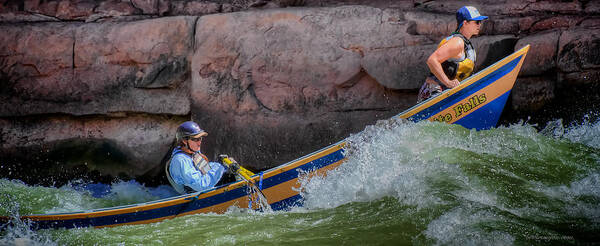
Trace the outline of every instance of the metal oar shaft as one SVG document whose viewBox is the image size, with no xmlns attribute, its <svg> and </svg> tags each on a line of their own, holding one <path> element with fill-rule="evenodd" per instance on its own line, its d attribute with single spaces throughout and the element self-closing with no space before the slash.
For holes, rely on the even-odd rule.
<svg viewBox="0 0 600 246">
<path fill-rule="evenodd" d="M 270 204 L 269 204 L 267 199 L 263 192 L 258 188 L 254 182 L 250 179 L 241 174 L 239 175 L 248 183 L 251 188 L 259 197 L 261 204 L 264 208 L 270 208 Z"/>
<path fill-rule="evenodd" d="M 243 167 L 239 166 L 239 168 L 236 173 L 239 176 L 246 181 L 246 182 L 251 188 L 259 197 L 260 202 L 261 200 L 261 205 L 266 208 L 270 208 L 270 206 L 266 197 L 262 191 L 262 190 L 258 188 L 254 182 L 251 177 L 251 176 L 255 174 L 251 172 Z M 222 157 L 222 161 L 227 165 L 229 166 L 234 163 L 227 157 L 223 158 Z"/>
</svg>

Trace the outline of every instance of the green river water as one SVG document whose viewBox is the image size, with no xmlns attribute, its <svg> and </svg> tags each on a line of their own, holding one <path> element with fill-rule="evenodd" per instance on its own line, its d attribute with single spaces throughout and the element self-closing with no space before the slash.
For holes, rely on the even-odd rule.
<svg viewBox="0 0 600 246">
<path fill-rule="evenodd" d="M 0 245 L 549 245 L 600 244 L 600 122 L 583 122 L 564 129 L 558 120 L 539 132 L 529 124 L 520 124 L 483 131 L 471 131 L 455 125 L 426 122 L 417 123 L 389 120 L 380 122 L 349 138 L 352 147 L 347 151 L 348 161 L 325 176 L 302 181 L 305 206 L 287 211 L 262 213 L 233 207 L 225 214 L 204 214 L 187 216 L 152 224 L 106 228 L 58 229 L 31 231 L 22 223 L 4 226 L 0 234 Z M 75 211 L 148 201 L 169 195 L 169 187 L 145 187 L 135 182 L 118 182 L 108 185 L 110 191 L 101 197 L 96 197 L 75 181 L 63 187 L 49 187 L 29 186 L 17 180 L 0 179 L 0 215 L 15 216 L 36 213 Z"/>
</svg>

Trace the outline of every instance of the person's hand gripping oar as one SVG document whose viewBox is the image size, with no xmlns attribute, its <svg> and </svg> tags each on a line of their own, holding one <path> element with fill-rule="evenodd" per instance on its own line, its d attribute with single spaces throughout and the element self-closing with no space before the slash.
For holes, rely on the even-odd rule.
<svg viewBox="0 0 600 246">
<path fill-rule="evenodd" d="M 251 177 L 255 174 L 239 165 L 234 159 L 229 157 L 226 155 L 220 155 L 219 157 L 223 164 L 227 165 L 230 170 L 237 176 L 244 180 L 248 184 L 252 191 L 254 193 L 258 196 L 261 208 L 264 209 L 271 210 L 271 208 L 264 193 L 258 188 Z"/>
</svg>

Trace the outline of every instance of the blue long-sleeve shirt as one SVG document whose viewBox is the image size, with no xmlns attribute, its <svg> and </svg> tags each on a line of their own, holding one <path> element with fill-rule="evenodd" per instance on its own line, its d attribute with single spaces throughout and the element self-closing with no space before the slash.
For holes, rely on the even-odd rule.
<svg viewBox="0 0 600 246">
<path fill-rule="evenodd" d="M 214 187 L 224 174 L 226 170 L 221 164 L 214 162 L 210 162 L 208 163 L 211 168 L 206 174 L 202 174 L 194 165 L 192 157 L 180 150 L 180 148 L 173 149 L 169 170 L 171 177 L 175 183 L 194 189 L 196 191 L 202 191 Z"/>
</svg>

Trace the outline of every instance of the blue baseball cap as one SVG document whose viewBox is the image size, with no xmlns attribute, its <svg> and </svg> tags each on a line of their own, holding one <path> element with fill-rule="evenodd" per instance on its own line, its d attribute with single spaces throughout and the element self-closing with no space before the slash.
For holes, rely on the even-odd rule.
<svg viewBox="0 0 600 246">
<path fill-rule="evenodd" d="M 458 25 L 457 30 L 462 26 L 462 22 L 465 20 L 470 21 L 484 20 L 488 19 L 488 16 L 482 16 L 476 8 L 472 6 L 462 6 L 456 13 L 456 17 Z"/>
</svg>

